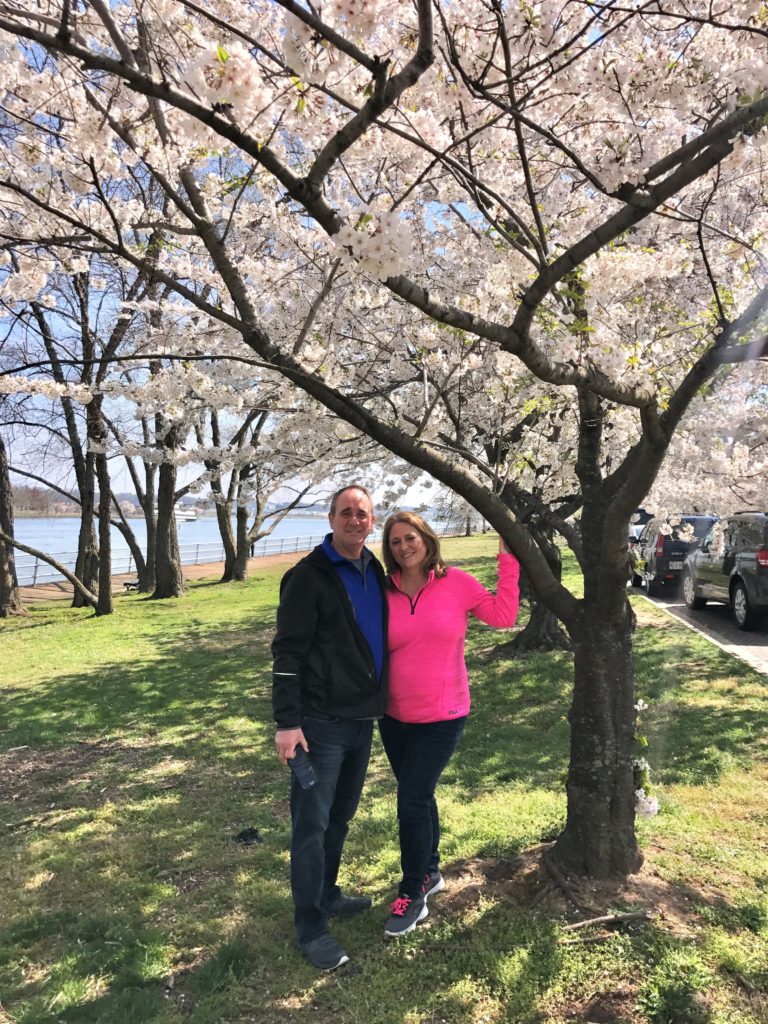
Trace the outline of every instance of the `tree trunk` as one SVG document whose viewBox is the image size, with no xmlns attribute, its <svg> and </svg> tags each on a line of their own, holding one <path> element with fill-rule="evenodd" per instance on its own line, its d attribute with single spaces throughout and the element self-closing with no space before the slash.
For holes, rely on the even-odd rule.
<svg viewBox="0 0 768 1024">
<path fill-rule="evenodd" d="M 133 531 L 127 523 L 121 521 L 116 523 L 116 527 L 120 532 L 128 546 L 134 561 L 136 568 L 136 574 L 139 581 L 139 591 L 148 589 L 143 584 L 147 577 L 147 564 L 144 555 Z"/>
<path fill-rule="evenodd" d="M 86 411 L 88 436 L 98 447 L 95 453 L 94 464 L 99 496 L 98 513 L 98 540 L 99 544 L 98 573 L 98 600 L 96 606 L 96 616 L 112 614 L 113 608 L 111 569 L 111 485 L 105 448 L 107 437 L 106 427 L 101 412 L 102 397 L 95 397 L 88 406 Z"/>
<path fill-rule="evenodd" d="M 625 581 L 622 577 L 608 595 L 602 592 L 599 611 L 595 600 L 586 604 L 578 628 L 573 630 L 575 647 L 574 694 L 569 716 L 571 730 L 570 761 L 567 784 L 568 809 L 566 825 L 553 850 L 556 861 L 566 870 L 599 878 L 627 875 L 637 870 L 643 861 L 635 837 L 635 790 L 633 772 L 635 715 L 632 640 L 634 616 L 626 596 Z M 606 607 L 609 598 L 613 607 Z"/>
<path fill-rule="evenodd" d="M 90 592 L 96 592 L 98 584 L 98 562 L 99 556 L 97 538 L 93 518 L 95 506 L 95 454 L 89 451 L 85 457 L 83 480 L 79 487 L 81 500 L 81 515 L 77 555 L 74 574 L 83 584 L 84 588 Z M 80 591 L 76 589 L 73 596 L 72 607 L 81 607 L 88 604 Z"/>
<path fill-rule="evenodd" d="M 248 573 L 248 560 L 250 552 L 251 541 L 249 533 L 249 513 L 247 508 L 238 505 L 236 511 L 236 551 L 232 579 L 241 581 L 247 579 Z"/>
<path fill-rule="evenodd" d="M 530 610 L 530 616 L 524 628 L 513 639 L 494 648 L 489 655 L 491 660 L 507 658 L 533 651 L 571 650 L 573 646 L 570 638 L 555 615 L 540 601 L 531 587 L 526 573 L 521 571 L 520 582 L 520 600 L 527 600 Z M 561 582 L 562 572 L 562 557 L 559 547 L 553 542 L 552 531 L 541 524 L 530 523 L 529 528 L 539 545 L 557 582 Z"/>
<path fill-rule="evenodd" d="M 519 654 L 536 651 L 572 650 L 573 644 L 557 618 L 548 608 L 533 595 L 529 597 L 530 615 L 525 627 L 513 639 L 494 648 L 490 655 L 492 659 L 513 657 Z"/>
<path fill-rule="evenodd" d="M 0 618 L 25 614 L 19 593 L 14 550 L 11 544 L 0 540 Z M 14 537 L 14 521 L 12 495 L 6 450 L 2 437 L 0 437 L 0 531 L 10 537 Z"/>
<path fill-rule="evenodd" d="M 159 468 L 155 572 L 155 588 L 153 598 L 160 599 L 184 596 L 184 584 L 181 565 L 176 522 L 174 513 L 176 482 L 176 468 L 171 462 L 163 462 Z"/>
<path fill-rule="evenodd" d="M 145 593 L 151 593 L 156 585 L 156 556 L 157 534 L 156 493 L 156 467 L 147 465 L 145 471 L 145 497 L 143 508 L 146 527 L 146 550 L 145 573 L 144 577 L 139 577 L 140 584 L 139 589 Z"/>
<path fill-rule="evenodd" d="M 229 582 L 238 578 L 235 574 L 236 553 L 235 538 L 233 534 L 230 513 L 231 508 L 230 503 L 224 500 L 220 490 L 218 492 L 213 488 L 216 499 L 215 508 L 218 527 L 224 551 L 224 568 L 220 582 Z"/>
</svg>

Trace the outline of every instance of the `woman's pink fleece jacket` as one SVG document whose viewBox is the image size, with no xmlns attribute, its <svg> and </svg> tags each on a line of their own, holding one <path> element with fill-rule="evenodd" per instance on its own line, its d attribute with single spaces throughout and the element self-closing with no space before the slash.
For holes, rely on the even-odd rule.
<svg viewBox="0 0 768 1024">
<path fill-rule="evenodd" d="M 389 657 L 389 692 L 387 714 L 402 722 L 427 723 L 465 716 L 470 710 L 469 686 L 464 651 L 469 612 L 488 625 L 499 628 L 508 628 L 514 625 L 519 607 L 519 563 L 513 555 L 500 553 L 498 557 L 498 584 L 495 596 L 470 574 L 449 566 L 445 576 L 437 579 L 431 571 L 426 583 L 412 599 L 399 589 L 400 572 L 394 572 L 391 578 L 395 589 L 386 588 L 389 611 L 388 639 Z"/>
</svg>

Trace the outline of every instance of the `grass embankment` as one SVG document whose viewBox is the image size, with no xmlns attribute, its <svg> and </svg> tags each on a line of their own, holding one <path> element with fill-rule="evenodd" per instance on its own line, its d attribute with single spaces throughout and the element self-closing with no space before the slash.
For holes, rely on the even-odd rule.
<svg viewBox="0 0 768 1024">
<path fill-rule="evenodd" d="M 647 702 L 648 755 L 663 804 L 659 817 L 639 826 L 647 865 L 613 906 L 645 906 L 655 914 L 648 924 L 574 945 L 554 897 L 530 904 L 544 882 L 521 851 L 552 836 L 562 819 L 571 657 L 564 653 L 489 663 L 484 654 L 497 638 L 481 626 L 471 628 L 470 663 L 475 705 L 466 736 L 440 787 L 446 892 L 431 900 L 429 920 L 403 941 L 387 944 L 380 933 L 399 870 L 392 782 L 378 739 L 364 799 L 349 836 L 343 882 L 374 897 L 373 911 L 334 929 L 354 960 L 332 976 L 320 976 L 294 952 L 287 881 L 287 778 L 274 755 L 269 706 L 271 636 L 281 568 L 233 585 L 195 584 L 184 601 L 152 602 L 133 595 L 120 598 L 115 616 L 95 620 L 89 611 L 47 606 L 0 628 L 3 687 L 0 744 L 3 856 L 0 862 L 0 1018 L 22 1024 L 181 1024 L 288 1024 L 476 1024 L 561 1021 L 704 1022 L 743 1024 L 768 1020 L 767 681 L 638 598 L 638 692 Z M 484 538 L 448 542 L 448 556 L 493 584 L 493 540 Z M 262 841 L 246 847 L 232 841 L 246 827 L 258 828 Z"/>
</svg>

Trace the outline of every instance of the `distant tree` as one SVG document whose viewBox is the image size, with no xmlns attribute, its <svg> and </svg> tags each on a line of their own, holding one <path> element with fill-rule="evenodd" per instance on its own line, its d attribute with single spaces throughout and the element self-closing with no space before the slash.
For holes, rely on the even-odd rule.
<svg viewBox="0 0 768 1024">
<path fill-rule="evenodd" d="M 0 539 L 0 618 L 22 614 L 24 611 L 18 588 L 18 580 L 16 571 L 14 549 L 12 543 Z M 10 538 L 14 538 L 14 523 L 12 490 L 8 469 L 7 450 L 2 436 L 0 433 L 0 532 Z"/>
</svg>

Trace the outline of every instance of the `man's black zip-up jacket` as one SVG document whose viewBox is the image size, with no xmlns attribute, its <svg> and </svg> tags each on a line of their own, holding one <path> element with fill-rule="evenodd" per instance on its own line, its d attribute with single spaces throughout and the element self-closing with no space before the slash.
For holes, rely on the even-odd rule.
<svg viewBox="0 0 768 1024">
<path fill-rule="evenodd" d="M 273 714 L 279 729 L 300 727 L 302 714 L 310 715 L 314 712 L 345 719 L 375 718 L 384 714 L 387 694 L 387 658 L 386 651 L 379 681 L 370 647 L 358 625 L 352 603 L 341 579 L 320 545 L 285 574 L 281 583 L 276 634 L 272 644 L 273 662 Z M 382 591 L 383 625 L 386 638 L 387 602 L 384 593 L 384 573 L 379 561 L 373 558 L 372 565 Z"/>
</svg>

